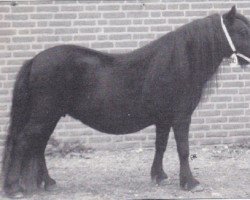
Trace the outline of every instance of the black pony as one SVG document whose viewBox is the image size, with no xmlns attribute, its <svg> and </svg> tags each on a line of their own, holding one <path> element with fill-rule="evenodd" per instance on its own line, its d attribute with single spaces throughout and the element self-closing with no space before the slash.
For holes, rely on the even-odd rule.
<svg viewBox="0 0 250 200">
<path fill-rule="evenodd" d="M 199 101 L 202 94 L 202 90 L 207 82 L 217 70 L 224 57 L 228 57 L 233 53 L 223 30 L 220 15 L 215 14 L 202 19 L 196 20 L 173 31 L 144 47 L 126 54 L 108 54 L 77 46 L 69 45 L 56 46 L 42 52 L 24 64 L 19 73 L 14 88 L 11 115 L 11 121 L 6 143 L 3 161 L 3 185 L 5 193 L 13 197 L 19 197 L 25 192 L 32 192 L 43 183 L 47 191 L 55 185 L 55 181 L 49 176 L 45 161 L 44 152 L 48 141 L 57 123 L 61 117 L 67 114 L 81 121 L 90 127 L 109 134 L 127 134 L 135 132 L 151 125 L 156 125 L 156 150 L 151 172 L 152 179 L 158 183 L 167 177 L 164 171 L 162 162 L 168 139 L 170 128 L 173 127 L 180 161 L 180 184 L 182 188 L 190 190 L 199 184 L 192 174 L 189 165 L 189 150 L 188 135 L 191 116 Z M 250 57 L 250 26 L 248 20 L 243 16 L 237 13 L 234 6 L 229 12 L 223 15 L 223 20 L 235 46 L 237 51 Z M 240 57 L 240 65 L 246 64 Z"/>
</svg>

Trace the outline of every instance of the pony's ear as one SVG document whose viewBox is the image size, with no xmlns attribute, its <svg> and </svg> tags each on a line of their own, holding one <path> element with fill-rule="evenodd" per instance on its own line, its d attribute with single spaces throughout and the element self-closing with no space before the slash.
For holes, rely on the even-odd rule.
<svg viewBox="0 0 250 200">
<path fill-rule="evenodd" d="M 228 13 L 224 14 L 224 18 L 231 24 L 234 22 L 236 14 L 236 9 L 235 4 Z"/>
</svg>

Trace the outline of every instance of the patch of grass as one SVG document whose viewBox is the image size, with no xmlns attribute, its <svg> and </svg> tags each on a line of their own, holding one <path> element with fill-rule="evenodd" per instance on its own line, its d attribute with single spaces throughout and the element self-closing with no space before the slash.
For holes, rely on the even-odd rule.
<svg viewBox="0 0 250 200">
<path fill-rule="evenodd" d="M 58 157 L 82 157 L 87 158 L 84 154 L 93 152 L 94 150 L 91 148 L 89 148 L 85 147 L 81 141 L 67 142 L 59 141 L 54 138 L 50 138 L 48 145 L 46 149 L 46 154 L 47 156 Z"/>
<path fill-rule="evenodd" d="M 239 149 L 237 148 L 244 149 L 250 149 L 250 142 L 246 142 L 242 143 L 229 145 L 229 148 L 234 149 Z"/>
</svg>

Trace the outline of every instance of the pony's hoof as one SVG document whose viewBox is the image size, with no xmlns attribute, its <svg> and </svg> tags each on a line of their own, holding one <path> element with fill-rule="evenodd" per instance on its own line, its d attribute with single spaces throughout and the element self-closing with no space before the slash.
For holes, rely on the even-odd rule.
<svg viewBox="0 0 250 200">
<path fill-rule="evenodd" d="M 204 189 L 204 187 L 199 184 L 199 185 L 196 186 L 190 190 L 190 191 L 194 193 L 195 192 L 202 192 Z"/>
<path fill-rule="evenodd" d="M 47 191 L 52 191 L 56 190 L 57 186 L 56 188 L 56 181 L 54 179 L 50 178 L 46 180 L 45 179 L 44 189 Z"/>
<path fill-rule="evenodd" d="M 193 189 L 194 193 L 196 189 L 194 188 L 197 188 L 197 191 L 196 192 L 200 191 L 198 190 L 203 191 L 201 190 L 202 186 L 201 187 L 199 181 L 195 180 L 197 179 L 191 178 L 191 179 L 187 181 L 187 182 L 183 184 L 184 183 L 181 183 L 181 187 L 183 190 L 192 191 Z"/>
<path fill-rule="evenodd" d="M 7 195 L 8 198 L 15 199 L 21 199 L 25 197 L 23 193 L 21 192 L 17 192 L 12 194 Z"/>
<path fill-rule="evenodd" d="M 154 175 L 151 177 L 152 182 L 157 185 L 161 185 L 163 184 L 166 185 L 162 182 L 165 182 L 163 181 L 169 177 L 167 175 L 163 170 L 160 174 Z"/>
<path fill-rule="evenodd" d="M 45 188 L 46 191 L 54 191 L 58 188 L 57 187 L 56 183 L 52 184 L 45 184 L 44 188 Z"/>
</svg>

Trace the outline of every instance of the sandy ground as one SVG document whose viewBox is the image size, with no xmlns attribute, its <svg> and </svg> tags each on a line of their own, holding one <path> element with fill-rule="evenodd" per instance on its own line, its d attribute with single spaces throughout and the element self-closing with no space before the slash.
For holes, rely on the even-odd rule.
<svg viewBox="0 0 250 200">
<path fill-rule="evenodd" d="M 27 199 L 32 200 L 76 200 L 115 199 L 155 199 L 178 198 L 250 198 L 250 145 L 240 145 L 236 146 L 208 146 L 191 148 L 191 156 L 195 155 L 196 159 L 190 159 L 191 167 L 194 175 L 201 183 L 204 188 L 202 192 L 189 192 L 181 190 L 179 186 L 179 164 L 176 149 L 173 147 L 168 149 L 165 155 L 164 164 L 165 171 L 169 177 L 161 186 L 152 184 L 149 175 L 154 153 L 154 149 L 145 149 L 123 150 L 108 152 L 110 151 L 96 151 L 81 153 L 72 153 L 63 158 L 60 156 L 50 156 L 46 158 L 51 176 L 57 181 L 57 189 L 51 192 L 39 191 L 35 194 L 29 196 Z M 0 199 L 5 200 L 6 198 L 0 195 Z"/>
</svg>

